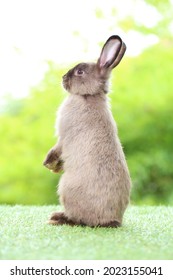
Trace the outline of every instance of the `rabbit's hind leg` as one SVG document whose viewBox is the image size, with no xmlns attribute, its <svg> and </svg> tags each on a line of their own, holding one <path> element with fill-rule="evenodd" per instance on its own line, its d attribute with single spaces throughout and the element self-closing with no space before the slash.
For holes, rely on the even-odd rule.
<svg viewBox="0 0 173 280">
<path fill-rule="evenodd" d="M 50 224 L 55 225 L 59 225 L 68 224 L 73 225 L 75 224 L 66 217 L 64 212 L 54 212 L 51 216 L 48 222 Z"/>
<path fill-rule="evenodd" d="M 62 225 L 79 226 L 86 226 L 86 224 L 82 223 L 77 223 L 71 220 L 66 216 L 64 212 L 54 212 L 51 216 L 48 222 L 48 224 L 55 225 Z M 99 224 L 96 226 L 90 226 L 93 227 L 101 227 L 116 228 L 121 227 L 121 223 L 120 223 L 117 221 L 113 221 L 103 224 Z"/>
<path fill-rule="evenodd" d="M 56 212 L 52 214 L 48 222 L 49 224 L 54 225 L 64 225 L 64 224 L 72 226 L 79 225 L 80 225 L 82 224 L 78 224 L 69 219 L 68 218 L 65 214 L 64 212 Z"/>
</svg>

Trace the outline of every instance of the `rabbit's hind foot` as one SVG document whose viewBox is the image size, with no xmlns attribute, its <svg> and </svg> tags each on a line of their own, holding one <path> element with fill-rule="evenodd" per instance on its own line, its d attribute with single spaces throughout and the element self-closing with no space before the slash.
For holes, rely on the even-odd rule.
<svg viewBox="0 0 173 280">
<path fill-rule="evenodd" d="M 121 223 L 120 223 L 117 221 L 113 221 L 103 224 L 99 224 L 98 227 L 102 227 L 115 228 L 121 227 Z"/>
<path fill-rule="evenodd" d="M 77 223 L 71 220 L 66 216 L 64 212 L 54 212 L 51 216 L 48 222 L 48 224 L 55 225 L 62 225 L 79 226 L 86 226 L 86 224 L 82 223 Z M 93 227 L 101 227 L 116 228 L 121 227 L 121 223 L 120 223 L 117 221 L 113 221 L 103 224 L 99 224 L 96 226 L 90 226 Z"/>
<path fill-rule="evenodd" d="M 72 220 L 68 219 L 64 212 L 54 212 L 51 216 L 48 222 L 48 224 L 55 225 L 62 225 L 66 224 L 67 225 L 74 226 L 76 225 Z"/>
</svg>

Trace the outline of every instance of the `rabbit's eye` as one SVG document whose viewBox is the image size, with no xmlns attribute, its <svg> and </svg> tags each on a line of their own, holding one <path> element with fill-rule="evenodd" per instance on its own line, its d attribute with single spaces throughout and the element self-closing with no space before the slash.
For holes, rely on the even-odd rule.
<svg viewBox="0 0 173 280">
<path fill-rule="evenodd" d="M 78 76 L 82 76 L 84 73 L 85 72 L 81 69 L 77 69 L 75 72 L 75 75 Z"/>
</svg>

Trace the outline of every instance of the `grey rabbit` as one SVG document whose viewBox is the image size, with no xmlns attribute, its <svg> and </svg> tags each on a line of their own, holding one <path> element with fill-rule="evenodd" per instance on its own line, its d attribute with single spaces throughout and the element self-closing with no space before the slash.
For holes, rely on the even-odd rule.
<svg viewBox="0 0 173 280">
<path fill-rule="evenodd" d="M 131 183 L 130 176 L 121 144 L 118 137 L 116 124 L 111 113 L 107 96 L 108 90 L 108 82 L 112 69 L 118 65 L 122 58 L 126 50 L 126 45 L 119 36 L 113 34 L 106 42 L 103 47 L 99 58 L 96 63 L 80 63 L 66 73 L 63 77 L 63 87 L 70 93 L 68 97 L 61 106 L 58 112 L 56 124 L 56 131 L 59 137 L 59 141 L 49 152 L 44 162 L 45 166 L 54 172 L 64 171 L 60 179 L 58 191 L 61 203 L 64 207 L 64 212 L 57 212 L 53 213 L 49 220 L 49 224 L 60 225 L 64 224 L 75 225 L 86 225 L 92 227 L 98 226 L 103 227 L 116 227 L 121 226 L 124 212 L 129 202 Z"/>
</svg>

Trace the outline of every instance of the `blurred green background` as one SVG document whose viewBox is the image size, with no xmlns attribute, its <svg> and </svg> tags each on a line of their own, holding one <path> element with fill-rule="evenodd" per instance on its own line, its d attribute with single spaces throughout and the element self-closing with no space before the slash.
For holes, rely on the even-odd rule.
<svg viewBox="0 0 173 280">
<path fill-rule="evenodd" d="M 131 16 L 130 11 L 124 18 L 116 19 L 116 26 L 110 26 L 110 32 L 117 33 L 120 29 L 124 34 L 123 38 L 126 42 L 126 34 L 133 30 L 145 38 L 153 33 L 158 38 L 158 42 L 147 47 L 137 55 L 132 57 L 126 55 L 119 67 L 113 72 L 110 97 L 113 115 L 117 123 L 119 131 L 119 136 L 123 145 L 131 175 L 133 184 L 131 199 L 132 204 L 156 205 L 158 204 L 173 205 L 173 77 L 173 23 L 172 19 L 173 11 L 173 1 L 164 1 L 148 0 L 144 1 L 150 9 L 155 9 L 161 16 L 160 20 L 154 25 L 150 26 L 140 23 Z M 1 144 L 0 167 L 0 203 L 11 204 L 45 205 L 57 203 L 56 188 L 59 179 L 59 175 L 51 173 L 43 167 L 42 163 L 49 148 L 55 144 L 54 129 L 55 118 L 57 109 L 65 97 L 61 84 L 61 76 L 74 64 L 63 67 L 49 60 L 47 70 L 41 82 L 30 90 L 29 95 L 24 98 L 16 98 L 9 93 L 3 96 L 3 105 L 0 112 L 0 138 Z M 100 8 L 99 3 L 95 13 L 98 24 L 108 18 L 104 10 Z M 116 7 L 109 5 L 113 16 L 117 17 Z M 75 32 L 74 36 L 82 40 L 81 35 Z M 134 40 L 134 46 L 138 46 L 138 40 Z M 69 53 L 74 51 L 69 48 Z M 105 42 L 97 42 L 101 45 Z"/>
</svg>

